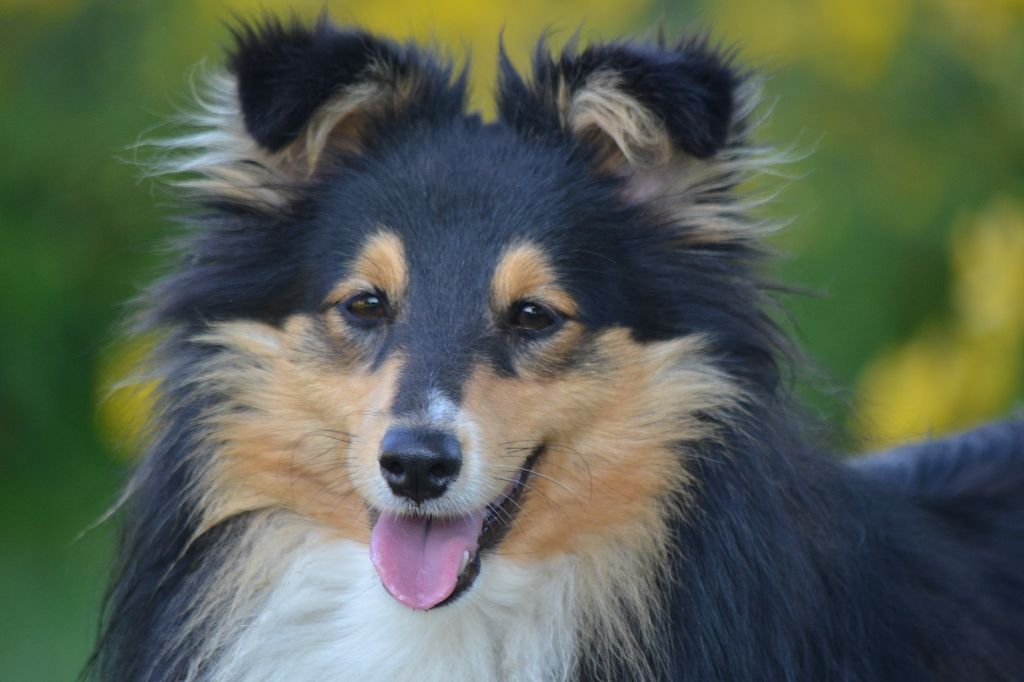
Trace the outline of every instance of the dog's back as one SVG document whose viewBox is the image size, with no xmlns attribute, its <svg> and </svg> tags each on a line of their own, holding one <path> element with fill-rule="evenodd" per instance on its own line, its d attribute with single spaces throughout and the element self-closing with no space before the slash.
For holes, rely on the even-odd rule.
<svg viewBox="0 0 1024 682">
<path fill-rule="evenodd" d="M 951 546 L 936 549 L 936 558 L 941 559 L 945 550 L 977 564 L 979 568 L 973 579 L 978 582 L 978 591 L 991 601 L 993 614 L 1007 613 L 1007 621 L 1002 624 L 1009 632 L 1024 632 L 1024 623 L 1018 619 L 1024 612 L 1024 458 L 1024 420 L 1012 420 L 992 424 L 945 438 L 909 444 L 888 451 L 849 460 L 850 467 L 882 488 L 907 498 L 937 520 L 952 542 Z"/>
</svg>

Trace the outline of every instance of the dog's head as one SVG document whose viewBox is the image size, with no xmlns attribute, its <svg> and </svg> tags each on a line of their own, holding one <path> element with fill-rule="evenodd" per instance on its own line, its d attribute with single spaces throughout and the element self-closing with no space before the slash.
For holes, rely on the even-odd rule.
<svg viewBox="0 0 1024 682">
<path fill-rule="evenodd" d="M 186 384 L 204 397 L 200 423 L 211 455 L 195 465 L 203 529 L 253 509 L 284 509 L 366 543 L 388 592 L 410 608 L 429 609 L 463 594 L 495 553 L 530 561 L 561 553 L 657 549 L 667 508 L 684 498 L 690 480 L 686 446 L 708 440 L 753 385 L 773 381 L 768 324 L 755 306 L 760 294 L 747 271 L 757 224 L 747 220 L 731 193 L 752 159 L 743 142 L 749 83 L 703 42 L 598 45 L 553 59 L 539 48 L 531 76 L 523 78 L 502 58 L 496 123 L 466 112 L 464 79 L 429 53 L 321 22 L 311 28 L 270 23 L 240 32 L 228 73 L 218 76 L 190 144 L 199 150 L 177 165 L 202 208 L 183 268 L 156 288 L 154 318 L 179 328 L 195 359 Z"/>
</svg>

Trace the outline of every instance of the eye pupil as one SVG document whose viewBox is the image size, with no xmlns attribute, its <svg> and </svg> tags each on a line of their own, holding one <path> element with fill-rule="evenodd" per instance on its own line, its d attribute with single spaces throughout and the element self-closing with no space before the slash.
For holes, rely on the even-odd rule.
<svg viewBox="0 0 1024 682">
<path fill-rule="evenodd" d="M 512 322 L 514 326 L 527 330 L 534 331 L 538 331 L 549 327 L 555 323 L 553 315 L 540 305 L 533 303 L 527 302 L 521 304 L 516 308 L 512 317 Z"/>
<path fill-rule="evenodd" d="M 372 293 L 366 293 L 355 296 L 345 304 L 346 309 L 355 317 L 361 320 L 370 321 L 374 321 L 379 320 L 387 316 L 388 311 L 384 299 L 379 295 Z"/>
</svg>

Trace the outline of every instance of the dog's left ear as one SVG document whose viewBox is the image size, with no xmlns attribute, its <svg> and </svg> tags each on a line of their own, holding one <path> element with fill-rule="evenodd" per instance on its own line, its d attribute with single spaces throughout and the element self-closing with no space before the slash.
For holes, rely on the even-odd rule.
<svg viewBox="0 0 1024 682">
<path fill-rule="evenodd" d="M 521 78 L 502 53 L 499 110 L 502 120 L 526 135 L 569 134 L 594 153 L 598 165 L 603 169 L 626 173 L 664 166 L 683 159 L 710 160 L 730 145 L 737 132 L 738 90 L 743 80 L 723 56 L 701 39 L 685 41 L 674 46 L 618 43 L 591 46 L 577 54 L 570 46 L 557 60 L 550 57 L 542 40 L 534 58 L 532 83 Z"/>
</svg>

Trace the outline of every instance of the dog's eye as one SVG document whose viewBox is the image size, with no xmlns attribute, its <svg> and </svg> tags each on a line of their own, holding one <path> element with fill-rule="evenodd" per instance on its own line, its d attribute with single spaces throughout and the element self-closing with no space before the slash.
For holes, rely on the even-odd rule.
<svg viewBox="0 0 1024 682">
<path fill-rule="evenodd" d="M 560 320 L 557 314 L 534 302 L 526 301 L 516 304 L 513 308 L 510 322 L 513 328 L 534 332 L 550 329 Z"/>
<path fill-rule="evenodd" d="M 366 292 L 355 295 L 342 304 L 343 309 L 352 317 L 359 321 L 366 323 L 374 323 L 382 321 L 389 317 L 390 312 L 386 297 L 382 294 L 370 292 Z"/>
</svg>

